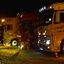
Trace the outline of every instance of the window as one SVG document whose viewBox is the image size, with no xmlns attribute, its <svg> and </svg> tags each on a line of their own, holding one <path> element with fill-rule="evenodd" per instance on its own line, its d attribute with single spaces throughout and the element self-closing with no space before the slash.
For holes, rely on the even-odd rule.
<svg viewBox="0 0 64 64">
<path fill-rule="evenodd" d="M 58 23 L 56 21 L 56 12 L 54 15 L 54 24 Z"/>
<path fill-rule="evenodd" d="M 6 25 L 6 29 L 8 30 L 12 30 L 12 25 Z"/>
<path fill-rule="evenodd" d="M 60 13 L 60 21 L 63 22 L 64 22 L 64 13 Z"/>
<path fill-rule="evenodd" d="M 54 11 L 55 10 L 50 10 L 52 9 L 45 11 L 45 14 L 43 11 L 42 16 L 42 25 L 44 26 L 52 24 L 52 18 Z"/>
<path fill-rule="evenodd" d="M 64 22 L 64 12 L 62 11 L 63 12 L 59 11 L 55 11 L 54 16 L 54 24 L 58 24 L 59 23 Z"/>
</svg>

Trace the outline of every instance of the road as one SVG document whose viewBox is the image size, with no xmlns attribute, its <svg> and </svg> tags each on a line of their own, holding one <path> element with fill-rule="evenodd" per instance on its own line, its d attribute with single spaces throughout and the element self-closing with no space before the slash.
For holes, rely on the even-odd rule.
<svg viewBox="0 0 64 64">
<path fill-rule="evenodd" d="M 15 48 L 9 47 L 11 48 L 8 47 L 4 48 L 0 47 L 0 64 L 64 64 L 64 54 L 62 54 L 58 53 L 58 57 L 56 57 L 54 53 L 46 52 L 39 52 L 38 50 L 32 49 L 21 49 Z"/>
<path fill-rule="evenodd" d="M 27 49 L 29 50 L 23 50 L 27 52 L 23 53 L 28 56 L 23 57 L 23 60 L 25 57 L 25 60 L 22 61 L 26 64 L 64 64 L 64 55 L 59 53 L 58 52 L 58 57 L 56 57 L 55 53 L 47 52 L 40 52 L 36 50 L 31 50 Z M 21 50 L 20 54 L 22 52 Z"/>
</svg>

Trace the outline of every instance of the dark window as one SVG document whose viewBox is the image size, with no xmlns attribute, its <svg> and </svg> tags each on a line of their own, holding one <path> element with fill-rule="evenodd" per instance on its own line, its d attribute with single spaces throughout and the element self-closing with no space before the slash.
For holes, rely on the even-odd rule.
<svg viewBox="0 0 64 64">
<path fill-rule="evenodd" d="M 52 18 L 54 11 L 50 9 L 50 10 L 45 11 L 45 14 L 43 11 L 42 16 L 42 25 L 44 26 L 48 25 L 52 23 Z"/>
<path fill-rule="evenodd" d="M 8 30 L 12 30 L 12 25 L 6 25 L 6 29 Z"/>
<path fill-rule="evenodd" d="M 56 12 L 54 15 L 54 24 L 58 23 L 56 21 Z"/>
<path fill-rule="evenodd" d="M 60 21 L 63 22 L 64 22 L 64 13 L 60 13 Z"/>
</svg>

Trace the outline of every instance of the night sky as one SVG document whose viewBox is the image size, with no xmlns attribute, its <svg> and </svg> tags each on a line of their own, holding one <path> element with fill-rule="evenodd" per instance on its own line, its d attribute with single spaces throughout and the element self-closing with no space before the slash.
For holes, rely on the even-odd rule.
<svg viewBox="0 0 64 64">
<path fill-rule="evenodd" d="M 43 6 L 47 6 L 55 2 L 59 2 L 64 0 L 2 0 L 0 3 L 0 16 L 17 16 L 15 15 L 19 12 L 32 12 L 37 11 Z"/>
</svg>

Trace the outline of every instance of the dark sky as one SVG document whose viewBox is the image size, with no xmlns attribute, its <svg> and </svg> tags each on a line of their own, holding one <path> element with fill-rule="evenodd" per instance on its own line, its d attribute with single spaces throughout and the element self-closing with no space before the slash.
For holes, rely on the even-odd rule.
<svg viewBox="0 0 64 64">
<path fill-rule="evenodd" d="M 52 3 L 62 1 L 64 0 L 2 0 L 0 3 L 0 16 L 14 16 L 19 12 L 28 12 L 39 11 L 37 10 L 43 6 L 47 6 L 51 4 Z"/>
</svg>

